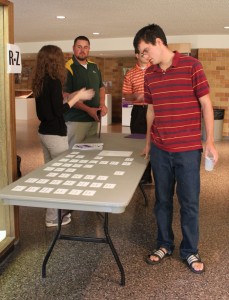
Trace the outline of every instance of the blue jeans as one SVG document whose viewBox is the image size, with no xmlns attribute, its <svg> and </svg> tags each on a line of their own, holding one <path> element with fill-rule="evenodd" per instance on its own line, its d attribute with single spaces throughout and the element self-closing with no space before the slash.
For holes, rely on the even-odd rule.
<svg viewBox="0 0 229 300">
<path fill-rule="evenodd" d="M 180 255 L 183 260 L 189 255 L 198 253 L 199 227 L 199 204 L 200 182 L 200 170 L 201 154 L 202 150 L 189 151 L 183 152 L 169 152 L 161 150 L 151 143 L 150 159 L 155 182 L 155 194 L 156 200 L 154 210 L 158 227 L 157 242 L 157 247 L 163 247 L 167 249 L 169 253 L 172 253 L 174 248 L 174 236 L 172 227 L 173 213 L 173 198 L 175 187 L 180 206 L 180 219 L 183 238 L 180 245 Z"/>
</svg>

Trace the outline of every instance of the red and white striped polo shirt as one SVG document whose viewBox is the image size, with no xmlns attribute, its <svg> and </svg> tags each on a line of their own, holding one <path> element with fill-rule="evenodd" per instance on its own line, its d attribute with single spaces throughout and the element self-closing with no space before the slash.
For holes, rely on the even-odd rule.
<svg viewBox="0 0 229 300">
<path fill-rule="evenodd" d="M 136 93 L 143 94 L 144 92 L 144 77 L 146 69 L 142 69 L 137 63 L 134 68 L 130 69 L 126 74 L 124 78 L 122 92 L 124 94 L 132 94 Z M 143 102 L 138 103 L 134 102 L 134 104 L 146 105 L 146 103 L 141 103 Z M 150 65 L 151 64 L 147 65 L 150 66 Z"/>
<path fill-rule="evenodd" d="M 160 149 L 171 152 L 178 152 L 202 149 L 201 138 L 201 108 L 199 98 L 209 93 L 209 85 L 200 62 L 196 59 L 192 57 L 183 55 L 175 51 L 171 67 L 164 72 L 158 65 L 151 66 L 146 70 L 144 87 L 145 97 L 145 101 L 149 104 L 153 104 L 155 116 L 151 129 L 151 140 Z"/>
</svg>

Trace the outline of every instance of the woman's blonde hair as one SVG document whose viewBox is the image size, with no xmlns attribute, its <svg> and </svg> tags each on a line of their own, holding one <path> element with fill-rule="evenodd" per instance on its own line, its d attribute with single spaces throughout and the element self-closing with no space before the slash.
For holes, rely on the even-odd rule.
<svg viewBox="0 0 229 300">
<path fill-rule="evenodd" d="M 33 92 L 35 97 L 37 97 L 41 94 L 43 86 L 44 79 L 46 75 L 48 75 L 52 78 L 55 79 L 59 79 L 62 85 L 63 85 L 66 77 L 66 73 L 64 56 L 62 50 L 58 47 L 54 45 L 46 45 L 42 47 L 38 53 L 36 63 L 36 65 L 35 70 L 32 87 L 33 85 Z"/>
</svg>

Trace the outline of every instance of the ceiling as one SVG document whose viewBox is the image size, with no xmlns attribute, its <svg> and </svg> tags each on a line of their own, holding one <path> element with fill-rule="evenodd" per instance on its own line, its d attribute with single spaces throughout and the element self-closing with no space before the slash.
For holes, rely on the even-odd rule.
<svg viewBox="0 0 229 300">
<path fill-rule="evenodd" d="M 69 40 L 73 41 L 76 36 L 81 35 L 85 35 L 90 39 L 97 39 L 130 37 L 134 37 L 135 33 L 142 27 L 151 23 L 159 24 L 164 30 L 167 36 L 188 35 L 229 35 L 229 30 L 224 30 L 224 26 L 229 26 L 229 0 L 86 0 L 10 0 L 14 3 L 15 29 L 15 43 Z M 55 19 L 57 15 L 64 15 L 66 18 L 62 20 Z M 93 32 L 98 32 L 101 34 L 94 37 Z"/>
</svg>

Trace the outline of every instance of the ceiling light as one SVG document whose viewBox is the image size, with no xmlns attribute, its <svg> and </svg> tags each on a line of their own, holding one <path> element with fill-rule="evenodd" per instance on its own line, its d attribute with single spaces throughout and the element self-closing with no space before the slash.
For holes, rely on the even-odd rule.
<svg viewBox="0 0 229 300">
<path fill-rule="evenodd" d="M 93 32 L 93 35 L 99 35 L 101 33 L 96 32 Z"/>
<path fill-rule="evenodd" d="M 65 19 L 65 16 L 58 16 L 55 18 L 60 19 Z"/>
<path fill-rule="evenodd" d="M 225 26 L 224 29 L 229 29 L 229 26 Z"/>
</svg>

